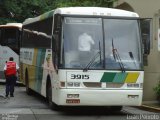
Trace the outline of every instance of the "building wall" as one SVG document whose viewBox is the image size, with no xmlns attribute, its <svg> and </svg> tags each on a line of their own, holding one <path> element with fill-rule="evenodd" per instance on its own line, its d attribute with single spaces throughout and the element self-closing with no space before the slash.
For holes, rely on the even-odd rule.
<svg viewBox="0 0 160 120">
<path fill-rule="evenodd" d="M 158 30 L 159 26 L 160 10 L 160 0 L 118 0 L 118 1 L 114 3 L 114 7 L 121 9 L 123 9 L 136 12 L 140 15 L 141 18 L 152 18 L 152 26 L 151 28 L 152 32 L 151 45 L 151 49 L 150 54 L 148 57 L 148 66 L 145 66 L 144 69 L 145 73 L 144 80 L 144 88 L 143 101 L 152 101 L 156 100 L 156 96 L 153 90 L 153 87 L 157 84 L 160 79 L 160 51 L 158 51 Z"/>
</svg>

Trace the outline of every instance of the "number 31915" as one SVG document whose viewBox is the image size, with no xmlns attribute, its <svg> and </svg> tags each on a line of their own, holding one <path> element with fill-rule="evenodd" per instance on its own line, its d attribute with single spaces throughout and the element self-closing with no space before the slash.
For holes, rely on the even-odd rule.
<svg viewBox="0 0 160 120">
<path fill-rule="evenodd" d="M 71 79 L 89 79 L 89 75 L 85 75 L 75 74 L 71 74 Z"/>
</svg>

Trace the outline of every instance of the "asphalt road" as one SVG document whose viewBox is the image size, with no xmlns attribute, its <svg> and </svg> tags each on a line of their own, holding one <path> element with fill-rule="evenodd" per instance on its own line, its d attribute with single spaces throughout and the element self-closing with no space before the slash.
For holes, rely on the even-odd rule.
<svg viewBox="0 0 160 120">
<path fill-rule="evenodd" d="M 133 120 L 137 119 L 144 120 L 159 120 L 160 118 L 160 114 L 143 110 L 139 109 L 135 107 L 125 107 L 119 112 L 114 112 L 109 109 L 105 107 L 61 107 L 59 111 L 56 111 L 50 110 L 46 101 L 43 97 L 37 94 L 34 94 L 30 96 L 26 94 L 25 89 L 25 87 L 18 87 L 18 85 L 15 89 L 15 97 L 6 98 L 0 97 L 0 120 Z M 0 85 L 0 94 L 1 96 L 5 95 L 5 87 L 4 85 Z"/>
</svg>

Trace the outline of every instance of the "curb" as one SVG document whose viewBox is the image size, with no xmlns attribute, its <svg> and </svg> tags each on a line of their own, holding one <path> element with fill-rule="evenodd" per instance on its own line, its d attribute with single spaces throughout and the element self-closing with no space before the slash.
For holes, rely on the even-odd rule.
<svg viewBox="0 0 160 120">
<path fill-rule="evenodd" d="M 160 107 L 155 107 L 147 105 L 142 105 L 137 108 L 139 108 L 147 111 L 156 112 L 160 113 Z"/>
<path fill-rule="evenodd" d="M 160 111 L 160 108 L 156 107 L 149 106 L 145 105 L 142 105 L 142 107 L 153 109 L 158 110 Z"/>
</svg>

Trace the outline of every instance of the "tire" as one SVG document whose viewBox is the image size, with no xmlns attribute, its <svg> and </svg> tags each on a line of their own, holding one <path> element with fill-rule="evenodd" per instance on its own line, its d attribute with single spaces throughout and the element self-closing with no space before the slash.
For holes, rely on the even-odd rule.
<svg viewBox="0 0 160 120">
<path fill-rule="evenodd" d="M 117 112 L 121 111 L 123 107 L 124 106 L 112 106 L 111 109 L 112 111 Z"/>
<path fill-rule="evenodd" d="M 46 92 L 47 90 L 47 98 L 49 107 L 53 110 L 57 110 L 56 111 L 59 109 L 58 105 L 57 105 L 53 102 L 52 101 L 52 89 L 50 79 L 47 83 Z"/>
<path fill-rule="evenodd" d="M 29 87 L 29 81 L 28 76 L 28 72 L 26 69 L 25 76 L 26 89 L 26 93 L 29 95 L 33 94 L 32 93 L 31 89 Z"/>
</svg>

